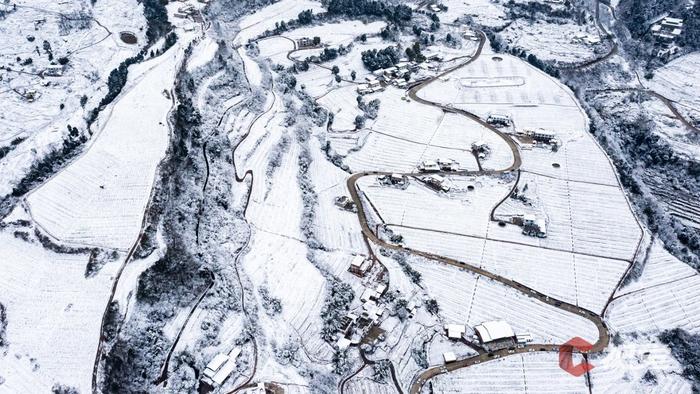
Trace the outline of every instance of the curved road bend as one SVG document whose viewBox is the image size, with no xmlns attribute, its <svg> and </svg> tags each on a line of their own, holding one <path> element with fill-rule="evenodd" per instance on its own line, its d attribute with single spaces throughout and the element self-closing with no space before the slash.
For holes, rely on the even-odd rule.
<svg viewBox="0 0 700 394">
<path fill-rule="evenodd" d="M 606 325 L 600 316 L 591 311 L 569 303 L 553 298 L 520 283 L 458 260 L 390 243 L 383 240 L 374 233 L 368 224 L 357 184 L 358 179 L 367 176 L 386 175 L 390 172 L 374 171 L 367 171 L 354 174 L 347 179 L 347 187 L 350 195 L 357 207 L 357 213 L 362 232 L 366 238 L 379 246 L 390 250 L 403 251 L 419 256 L 457 267 L 488 278 L 508 287 L 515 289 L 528 296 L 546 304 L 574 315 L 580 316 L 592 322 L 598 330 L 598 338 L 588 353 L 600 352 L 608 345 L 610 338 Z M 505 169 L 481 171 L 441 172 L 441 174 L 462 175 L 495 175 L 519 169 L 522 163 L 520 154 L 516 143 L 504 133 L 487 123 L 477 116 L 467 111 L 450 107 L 420 98 L 417 94 L 420 90 L 435 80 L 472 62 L 480 55 L 485 41 L 485 35 L 480 31 L 481 40 L 479 46 L 475 54 L 469 61 L 449 69 L 442 73 L 417 85 L 409 90 L 409 96 L 414 100 L 423 104 L 439 108 L 444 111 L 459 114 L 473 120 L 497 134 L 506 142 L 513 152 L 513 163 Z M 531 344 L 514 350 L 505 349 L 456 361 L 449 364 L 432 367 L 418 374 L 410 388 L 410 393 L 415 394 L 419 393 L 425 382 L 438 375 L 504 356 L 535 351 L 558 351 L 560 345 L 550 344 Z M 415 172 L 403 175 L 416 176 Z"/>
</svg>

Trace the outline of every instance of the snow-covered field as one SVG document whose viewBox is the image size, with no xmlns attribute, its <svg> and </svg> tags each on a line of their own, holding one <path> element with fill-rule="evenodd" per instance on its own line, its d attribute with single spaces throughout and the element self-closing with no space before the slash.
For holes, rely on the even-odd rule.
<svg viewBox="0 0 700 394">
<path fill-rule="evenodd" d="M 438 375 L 433 381 L 433 391 L 439 393 L 518 393 L 527 392 L 576 393 L 588 393 L 585 377 L 573 377 L 561 369 L 556 354 L 534 352 L 536 353 L 521 354 L 491 361 L 452 372 L 448 374 Z"/>
<path fill-rule="evenodd" d="M 354 39 L 363 34 L 371 35 L 377 34 L 386 26 L 385 22 L 376 21 L 366 24 L 360 21 L 354 20 L 350 20 L 335 23 L 331 23 L 299 28 L 285 33 L 283 35 L 292 39 L 320 37 L 323 45 L 334 47 L 341 45 L 346 46 L 354 41 Z"/>
<path fill-rule="evenodd" d="M 100 119 L 97 134 L 92 140 L 92 144 L 81 157 L 27 197 L 27 203 L 36 222 L 52 235 L 65 242 L 127 250 L 138 236 L 144 211 L 149 199 L 158 164 L 165 153 L 169 137 L 166 117 L 173 103 L 166 94 L 172 86 L 175 73 L 181 60 L 182 44 L 176 44 L 166 54 L 133 67 L 123 94 L 113 106 L 107 110 Z"/>
<path fill-rule="evenodd" d="M 101 1 L 90 7 L 80 2 L 55 2 L 43 1 L 16 1 L 16 10 L 8 13 L 0 24 L 0 35 L 3 39 L 0 49 L 0 64 L 7 68 L 0 72 L 0 100 L 3 104 L 3 110 L 0 114 L 0 147 L 10 146 L 12 141 L 22 141 L 0 163 L 0 197 L 9 193 L 16 182 L 23 177 L 34 161 L 60 146 L 67 133 L 66 125 L 84 129 L 86 113 L 96 106 L 107 91 L 108 74 L 125 59 L 136 54 L 145 42 L 143 8 L 136 0 L 117 1 L 113 0 Z M 45 69 L 64 57 L 68 60 L 61 76 L 41 76 Z M 134 33 L 138 43 L 134 45 L 124 43 L 118 36 L 121 31 Z M 60 14 L 77 19 L 72 23 L 67 23 Z M 35 92 L 33 101 L 24 99 L 24 95 Z M 83 106 L 80 101 L 87 99 Z"/>
<path fill-rule="evenodd" d="M 315 13 L 320 12 L 324 10 L 320 2 L 312 0 L 282 0 L 260 9 L 253 13 L 242 18 L 239 24 L 240 30 L 236 36 L 234 41 L 234 45 L 244 45 L 250 40 L 258 37 L 267 30 L 271 30 L 275 28 L 275 23 L 286 21 L 297 18 L 298 14 L 305 10 L 311 10 Z"/>
<path fill-rule="evenodd" d="M 579 336 L 593 343 L 598 339 L 598 330 L 591 322 L 583 318 L 560 310 L 531 298 L 516 290 L 504 286 L 498 283 L 453 267 L 430 262 L 412 264 L 422 275 L 424 287 L 429 295 L 437 300 L 441 310 L 440 314 L 447 321 L 474 326 L 488 320 L 503 320 L 510 324 L 516 333 L 531 333 L 535 343 L 549 343 L 554 344 L 563 343 L 575 336 Z"/>
<path fill-rule="evenodd" d="M 650 252 L 650 256 L 639 279 L 619 291 L 606 312 L 606 317 L 612 330 L 624 333 L 646 333 L 657 334 L 664 330 L 679 327 L 693 333 L 700 333 L 700 277 L 697 272 L 665 251 L 660 243 L 655 243 Z"/>
<path fill-rule="evenodd" d="M 585 35 L 600 40 L 600 34 L 595 24 L 580 25 L 573 23 L 559 24 L 538 20 L 533 22 L 517 20 L 504 30 L 503 38 L 510 46 L 524 48 L 541 60 L 568 63 L 579 63 L 596 57 L 596 51 L 605 52 L 605 44 L 600 43 L 593 45 L 581 42 L 575 42 L 576 35 Z"/>
<path fill-rule="evenodd" d="M 700 111 L 700 98 L 697 93 L 700 83 L 700 76 L 697 71 L 700 67 L 700 53 L 696 52 L 692 52 L 674 60 L 655 71 L 653 79 L 647 85 L 653 90 L 672 100 L 676 101 L 682 106 L 686 106 L 692 108 L 697 111 Z"/>
<path fill-rule="evenodd" d="M 409 178 L 409 186 L 404 190 L 399 188 L 381 185 L 372 177 L 364 177 L 357 184 L 377 210 L 386 224 L 397 226 L 396 231 L 401 234 L 402 226 L 481 237 L 486 237 L 491 207 L 510 192 L 513 183 L 497 177 L 480 177 L 472 178 L 454 177 L 453 190 L 447 193 L 435 191 L 414 178 Z M 466 186 L 461 190 L 459 186 L 467 183 L 475 188 L 469 192 Z"/>
<path fill-rule="evenodd" d="M 106 264 L 95 277 L 85 278 L 85 272 L 89 257 L 87 254 L 60 254 L 49 251 L 38 244 L 25 242 L 5 231 L 0 233 L 0 243 L 2 250 L 0 257 L 0 302 L 7 308 L 7 339 L 9 346 L 6 357 L 0 351 L 0 376 L 5 381 L 0 387 L 0 392 L 13 393 L 49 392 L 52 386 L 57 383 L 75 387 L 82 392 L 90 392 L 92 368 L 99 337 L 102 314 L 108 301 L 112 278 L 121 263 L 123 255 L 117 260 Z"/>
</svg>

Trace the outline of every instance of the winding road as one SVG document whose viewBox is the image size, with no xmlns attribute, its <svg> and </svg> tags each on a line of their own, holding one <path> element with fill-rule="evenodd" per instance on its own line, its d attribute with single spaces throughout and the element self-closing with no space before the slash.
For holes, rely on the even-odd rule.
<svg viewBox="0 0 700 394">
<path fill-rule="evenodd" d="M 510 288 L 514 289 L 538 301 L 577 316 L 583 317 L 593 323 L 598 331 L 598 338 L 589 351 L 584 353 L 596 353 L 606 348 L 610 340 L 609 332 L 601 316 L 587 309 L 556 299 L 513 280 L 503 277 L 462 261 L 384 241 L 370 228 L 356 181 L 366 176 L 389 175 L 389 172 L 375 171 L 367 171 L 354 174 L 347 179 L 347 187 L 351 198 L 357 206 L 357 214 L 363 235 L 375 245 L 391 250 L 402 251 L 459 268 L 490 279 Z M 519 170 L 522 162 L 517 144 L 507 135 L 472 113 L 421 98 L 417 93 L 422 89 L 434 81 L 472 62 L 478 58 L 486 41 L 484 34 L 480 32 L 480 43 L 473 57 L 466 62 L 449 69 L 432 78 L 415 85 L 408 93 L 410 98 L 420 103 L 438 108 L 444 111 L 461 115 L 484 126 L 498 135 L 507 143 L 513 154 L 513 161 L 508 167 L 498 170 L 490 170 L 451 172 L 438 172 L 443 175 L 458 175 L 481 176 L 496 175 Z M 409 393 L 418 394 L 426 382 L 438 375 L 509 355 L 538 351 L 558 352 L 560 344 L 531 344 L 513 349 L 504 349 L 488 353 L 483 353 L 450 363 L 429 368 L 419 373 L 413 380 Z M 407 177 L 419 175 L 415 173 L 406 173 Z"/>
</svg>

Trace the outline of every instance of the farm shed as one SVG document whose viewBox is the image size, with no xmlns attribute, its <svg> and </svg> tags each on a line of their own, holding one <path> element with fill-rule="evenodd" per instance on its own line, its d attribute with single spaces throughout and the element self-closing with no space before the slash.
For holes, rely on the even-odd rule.
<svg viewBox="0 0 700 394">
<path fill-rule="evenodd" d="M 482 343 L 486 343 L 504 339 L 510 339 L 516 336 L 509 324 L 501 320 L 496 321 L 488 321 L 476 326 L 475 329 L 477 335 Z"/>
</svg>

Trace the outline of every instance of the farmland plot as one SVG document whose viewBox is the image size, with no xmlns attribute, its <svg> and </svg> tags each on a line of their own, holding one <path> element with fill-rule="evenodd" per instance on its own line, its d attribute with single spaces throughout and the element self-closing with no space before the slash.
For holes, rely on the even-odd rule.
<svg viewBox="0 0 700 394">
<path fill-rule="evenodd" d="M 466 15 L 472 17 L 479 24 L 484 26 L 495 27 L 504 25 L 508 20 L 503 6 L 497 3 L 487 0 L 479 0 L 467 2 L 463 0 L 447 0 L 440 2 L 449 8 L 447 11 L 438 14 L 439 17 L 447 22 L 451 22 Z"/>
<path fill-rule="evenodd" d="M 510 190 L 510 183 L 498 178 L 484 177 L 473 179 L 475 191 L 460 190 L 456 189 L 447 193 L 438 192 L 421 183 L 415 178 L 409 178 L 409 185 L 405 190 L 380 185 L 370 177 L 365 177 L 358 183 L 380 215 L 386 224 L 397 226 L 400 233 L 402 226 L 484 237 L 488 227 L 490 209 L 500 199 L 506 196 Z"/>
<path fill-rule="evenodd" d="M 318 100 L 318 104 L 322 106 L 334 114 L 333 123 L 331 127 L 333 131 L 355 131 L 355 120 L 356 116 L 361 115 L 362 111 L 358 107 L 356 85 L 348 85 L 340 88 L 334 89 L 329 92 Z M 367 101 L 372 99 L 372 95 L 364 99 Z M 324 70 L 318 72 L 326 72 Z"/>
<path fill-rule="evenodd" d="M 610 305 L 606 314 L 607 320 L 611 329 L 624 333 L 643 332 L 657 334 L 664 330 L 679 327 L 696 334 L 700 332 L 700 276 L 693 275 L 636 291 L 615 299 Z"/>
<path fill-rule="evenodd" d="M 262 8 L 253 13 L 242 18 L 239 24 L 240 30 L 236 36 L 234 41 L 234 45 L 245 45 L 248 41 L 256 38 L 267 30 L 271 30 L 275 28 L 275 23 L 297 18 L 299 13 L 305 10 L 312 10 L 312 12 L 317 13 L 324 10 L 320 2 L 311 0 L 282 0 Z"/>
<path fill-rule="evenodd" d="M 275 36 L 259 40 L 257 43 L 260 53 L 259 54 L 261 58 L 270 60 L 272 64 L 279 64 L 287 67 L 293 64 L 287 57 L 287 54 L 294 49 L 295 45 L 293 41 L 279 36 Z"/>
<path fill-rule="evenodd" d="M 112 278 L 124 258 L 106 264 L 95 276 L 86 279 L 85 272 L 89 256 L 85 254 L 58 254 L 44 249 L 41 245 L 24 242 L 7 232 L 0 232 L 0 243 L 2 250 L 0 261 L 0 302 L 7 308 L 7 340 L 10 348 L 4 358 L 0 352 L 0 374 L 5 380 L 0 391 L 20 393 L 43 391 L 49 392 L 55 382 L 73 386 L 83 392 L 90 392 L 92 367 L 99 338 L 101 317 L 108 301 Z"/>
<path fill-rule="evenodd" d="M 434 253 L 457 260 L 518 282 L 553 297 L 597 312 L 601 311 L 627 267 L 627 263 L 622 261 L 581 255 L 529 246 L 461 236 L 453 234 L 437 233 L 405 228 L 395 228 L 404 238 L 404 246 L 414 249 Z"/>
<path fill-rule="evenodd" d="M 346 181 L 348 174 L 336 167 L 326 159 L 316 139 L 310 140 L 313 160 L 310 170 L 311 177 L 314 181 L 314 186 L 317 193 L 319 206 L 316 211 L 315 226 L 319 240 L 322 244 L 331 249 L 338 249 L 352 253 L 367 253 L 367 248 L 362 236 L 362 232 L 355 212 L 344 211 L 335 205 L 335 197 L 347 195 Z"/>
<path fill-rule="evenodd" d="M 143 213 L 149 198 L 158 163 L 164 155 L 168 141 L 167 115 L 172 103 L 162 92 L 171 88 L 175 73 L 181 57 L 181 46 L 187 43 L 178 43 L 164 55 L 133 67 L 124 93 L 107 114 L 108 118 L 100 120 L 101 127 L 92 144 L 80 158 L 27 197 L 27 203 L 36 222 L 55 237 L 65 242 L 98 246 L 123 250 L 131 246 L 140 231 Z"/>
<path fill-rule="evenodd" d="M 618 346 L 612 347 L 600 356 L 594 356 L 590 360 L 595 367 L 590 373 L 592 388 L 593 392 L 637 392 L 660 393 L 692 393 L 690 383 L 681 376 L 682 367 L 674 357 L 668 347 L 659 343 L 637 343 L 633 342 Z M 655 382 L 647 381 L 643 378 L 649 370 L 655 377 Z"/>
<path fill-rule="evenodd" d="M 652 129 L 672 146 L 674 151 L 683 155 L 691 159 L 700 157 L 700 144 L 693 138 L 697 135 L 675 117 L 676 116 L 664 105 L 662 101 L 654 97 L 652 97 L 644 103 L 644 109 L 652 118 L 657 127 Z M 682 114 L 686 108 L 679 105 L 675 104 Z M 685 116 L 690 119 L 693 118 Z"/>
<path fill-rule="evenodd" d="M 446 113 L 438 129 L 430 141 L 431 145 L 443 148 L 451 147 L 468 151 L 472 150 L 472 144 L 479 143 L 483 143 L 487 145 L 489 149 L 489 153 L 486 158 L 480 160 L 483 168 L 496 170 L 506 168 L 513 162 L 513 155 L 511 150 L 505 141 L 492 131 L 483 126 L 460 115 L 452 113 Z"/>
<path fill-rule="evenodd" d="M 528 185 L 529 193 L 536 195 L 529 203 L 540 208 L 534 210 L 543 214 L 547 222 L 547 238 L 530 237 L 520 234 L 519 228 L 514 226 L 503 227 L 491 226 L 489 230 L 489 238 L 512 241 L 584 254 L 624 260 L 631 260 L 636 250 L 641 235 L 641 231 L 620 189 L 616 187 L 576 182 L 571 182 L 530 174 L 522 174 L 520 186 Z M 496 214 L 517 214 L 518 208 L 514 208 L 512 202 L 506 208 L 506 213 L 497 208 Z"/>
<path fill-rule="evenodd" d="M 613 185 L 618 185 L 612 166 L 602 151 L 587 132 L 587 119 L 570 90 L 547 75 L 519 59 L 508 55 L 483 53 L 477 60 L 432 83 L 420 91 L 419 95 L 429 100 L 457 106 L 485 118 L 492 113 L 502 113 L 510 116 L 517 131 L 540 128 L 552 131 L 563 145 L 556 154 L 542 149 L 523 150 L 523 169 L 565 179 Z M 487 84 L 483 81 L 472 88 L 468 82 L 476 79 L 486 80 L 493 79 L 500 82 Z M 512 86 L 515 77 L 524 80 L 523 85 Z M 562 168 L 551 167 L 556 161 Z"/>
<path fill-rule="evenodd" d="M 275 320 L 273 326 L 265 327 L 266 337 L 271 338 L 297 337 L 295 330 L 304 339 L 307 349 L 316 357 L 327 358 L 330 354 L 331 349 L 320 337 L 321 326 L 319 317 L 325 294 L 325 280 L 311 263 L 306 259 L 307 247 L 299 241 L 278 235 L 258 231 L 253 233 L 253 240 L 249 250 L 243 260 L 243 266 L 248 277 L 257 286 L 264 285 L 268 288 L 270 295 L 282 301 L 282 312 Z M 303 281 L 297 280 L 304 277 Z"/>
<path fill-rule="evenodd" d="M 108 74 L 125 59 L 138 53 L 145 38 L 143 7 L 135 0 L 116 1 L 110 0 L 88 6 L 80 2 L 53 2 L 43 0 L 16 4 L 16 9 L 4 16 L 0 28 L 0 36 L 4 38 L 0 48 L 0 60 L 5 67 L 0 83 L 0 99 L 4 110 L 0 115 L 0 148 L 15 147 L 0 162 L 0 197 L 10 193 L 15 184 L 27 173 L 33 163 L 59 147 L 67 136 L 66 124 L 85 130 L 84 118 L 91 109 L 96 107 L 107 91 Z M 58 76 L 43 75 L 48 66 L 64 57 L 69 61 Z M 108 32 L 132 31 L 139 44 L 131 45 L 122 42 L 117 35 Z M 69 18 L 75 18 L 74 23 L 67 23 L 59 12 Z M 25 95 L 34 93 L 33 99 L 26 99 Z M 86 16 L 89 12 L 95 20 Z"/>
<path fill-rule="evenodd" d="M 602 42 L 595 45 L 574 42 L 574 35 L 583 34 L 600 39 L 600 34 L 596 26 L 592 23 L 584 25 L 579 25 L 574 23 L 558 24 L 538 20 L 534 22 L 517 20 L 504 30 L 504 39 L 512 46 L 526 48 L 539 59 L 564 63 L 579 63 L 595 57 L 597 52 L 603 52 L 605 48 Z"/>
<path fill-rule="evenodd" d="M 680 261 L 666 250 L 660 241 L 655 241 L 651 248 L 642 272 L 641 277 L 622 287 L 616 292 L 616 296 L 620 296 L 645 289 L 662 285 L 666 283 L 697 275 L 696 271 L 688 265 Z"/>
<path fill-rule="evenodd" d="M 700 76 L 697 71 L 700 66 L 700 53 L 694 52 L 677 58 L 655 71 L 654 76 L 649 85 L 650 88 L 670 99 L 676 101 L 683 107 L 688 107 L 700 112 L 700 97 L 698 97 L 697 92 L 700 87 Z"/>
<path fill-rule="evenodd" d="M 559 367 L 557 355 L 553 353 L 542 353 L 536 352 L 532 353 L 515 355 L 476 365 L 445 374 L 439 375 L 432 381 L 435 392 L 446 393 L 505 393 L 528 392 L 579 393 L 588 393 L 584 377 L 576 378 L 568 374 Z"/>
<path fill-rule="evenodd" d="M 498 283 L 443 264 L 425 262 L 413 265 L 422 275 L 424 285 L 429 295 L 437 300 L 441 310 L 440 314 L 447 321 L 463 323 L 472 326 L 491 320 L 504 320 L 510 324 L 516 333 L 530 332 L 536 343 L 563 343 L 573 336 L 579 336 L 594 343 L 597 339 L 598 332 L 594 324 L 581 317 L 576 316 L 530 298 L 516 290 L 505 287 Z"/>
<path fill-rule="evenodd" d="M 323 45 L 328 46 L 336 47 L 342 44 L 346 46 L 354 41 L 354 39 L 363 34 L 371 35 L 377 34 L 386 26 L 386 22 L 378 21 L 366 23 L 356 20 L 347 20 L 342 22 L 324 24 L 315 26 L 303 27 L 292 30 L 283 34 L 286 37 L 293 39 L 320 37 Z"/>
</svg>

